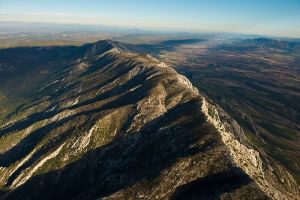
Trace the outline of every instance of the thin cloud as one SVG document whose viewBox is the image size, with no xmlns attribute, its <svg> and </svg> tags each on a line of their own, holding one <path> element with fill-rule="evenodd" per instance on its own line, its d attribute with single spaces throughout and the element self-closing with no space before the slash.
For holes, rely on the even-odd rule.
<svg viewBox="0 0 300 200">
<path fill-rule="evenodd" d="M 77 15 L 72 13 L 65 13 L 49 12 L 51 13 L 47 12 L 28 12 L 24 13 L 0 13 L 0 15 L 17 16 L 59 16 L 76 17 L 81 15 Z"/>
</svg>

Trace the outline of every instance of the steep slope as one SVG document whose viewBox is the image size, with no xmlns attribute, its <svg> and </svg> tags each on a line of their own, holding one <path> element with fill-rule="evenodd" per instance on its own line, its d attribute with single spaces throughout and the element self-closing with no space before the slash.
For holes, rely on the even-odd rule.
<svg viewBox="0 0 300 200">
<path fill-rule="evenodd" d="M 4 119 L 0 131 L 0 185 L 2 199 L 93 199 L 97 198 L 106 199 L 249 199 L 298 199 L 298 189 L 293 180 L 283 168 L 279 174 L 273 161 L 254 150 L 245 138 L 239 126 L 209 100 L 205 100 L 186 78 L 164 64 L 148 55 L 138 55 L 129 51 L 126 45 L 111 41 L 101 41 L 79 47 L 68 47 L 58 54 L 60 59 L 50 56 L 49 62 L 43 62 L 40 67 L 44 69 L 50 68 L 46 78 L 36 80 L 39 90 L 27 89 L 28 101 Z M 42 48 L 43 55 L 53 55 L 54 48 Z M 10 62 L 10 69 L 16 69 L 13 62 Z M 2 66 L 9 66 L 6 61 Z"/>
<path fill-rule="evenodd" d="M 195 87 L 208 96 L 241 125 L 248 139 L 258 148 L 273 158 L 287 169 L 296 179 L 300 184 L 300 83 L 300 45 L 294 42 L 259 38 L 248 40 L 228 40 L 220 44 L 215 41 L 206 42 L 178 46 L 176 50 L 167 52 L 165 50 L 161 55 L 161 59 L 167 64 L 188 77 Z"/>
</svg>

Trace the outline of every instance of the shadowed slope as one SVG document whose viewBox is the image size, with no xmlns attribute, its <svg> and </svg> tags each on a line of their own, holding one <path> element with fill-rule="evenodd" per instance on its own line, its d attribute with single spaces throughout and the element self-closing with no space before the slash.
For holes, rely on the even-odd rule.
<svg viewBox="0 0 300 200">
<path fill-rule="evenodd" d="M 129 51 L 121 44 L 110 41 L 101 41 L 96 43 L 78 47 L 80 53 L 73 56 L 64 58 L 65 67 L 53 71 L 41 84 L 41 89 L 27 91 L 35 100 L 20 107 L 6 118 L 0 131 L 0 186 L 3 199 L 27 198 L 32 199 L 93 199 L 97 198 L 118 199 L 142 198 L 147 199 L 168 199 L 182 186 L 196 180 L 205 180 L 208 176 L 218 182 L 218 174 L 235 173 L 234 183 L 220 184 L 217 198 L 230 198 L 230 196 L 242 196 L 249 199 L 266 196 L 252 179 L 238 167 L 220 134 L 208 121 L 202 110 L 203 98 L 186 78 L 159 61 L 147 55 L 142 56 Z"/>
</svg>

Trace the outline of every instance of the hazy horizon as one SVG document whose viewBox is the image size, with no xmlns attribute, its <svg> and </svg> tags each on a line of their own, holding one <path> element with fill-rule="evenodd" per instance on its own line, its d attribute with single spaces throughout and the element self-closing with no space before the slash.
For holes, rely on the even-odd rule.
<svg viewBox="0 0 300 200">
<path fill-rule="evenodd" d="M 118 0 L 106 1 L 85 1 L 81 0 L 71 1 L 42 1 L 32 0 L 23 1 L 13 0 L 0 0 L 0 22 L 31 22 L 90 25 L 95 25 L 150 30 L 175 31 L 198 32 L 216 32 L 263 35 L 283 37 L 289 37 L 300 38 L 300 29 L 299 25 L 300 17 L 300 2 L 296 0 L 278 1 L 267 0 L 262 2 L 257 0 L 247 2 L 239 0 L 220 1 L 216 0 L 207 2 L 191 0 L 185 1 L 172 1 L 168 0 L 162 1 L 155 0 L 150 2 L 134 0 L 128 0 L 122 1 Z"/>
</svg>

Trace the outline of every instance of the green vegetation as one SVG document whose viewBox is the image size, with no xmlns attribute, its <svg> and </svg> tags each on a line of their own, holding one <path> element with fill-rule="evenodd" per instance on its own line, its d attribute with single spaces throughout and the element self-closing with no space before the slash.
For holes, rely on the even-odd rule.
<svg viewBox="0 0 300 200">
<path fill-rule="evenodd" d="M 8 101 L 1 102 L 8 110 L 9 116 L 4 116 L 2 121 L 11 121 L 8 126 L 0 129 L 0 141 L 2 153 L 0 157 L 0 166 L 7 166 L 12 170 L 27 156 L 34 152 L 13 174 L 7 174 L 0 189 L 15 199 L 30 197 L 41 199 L 47 196 L 68 199 L 83 197 L 94 199 L 118 195 L 135 199 L 140 198 L 139 194 L 168 199 L 177 192 L 179 181 L 184 187 L 191 188 L 190 184 L 199 183 L 199 189 L 207 185 L 206 181 L 212 181 L 208 194 L 218 199 L 230 194 L 235 198 L 246 196 L 250 198 L 266 196 L 247 174 L 236 167 L 226 146 L 214 126 L 206 122 L 201 109 L 201 97 L 193 90 L 185 85 L 176 71 L 168 67 L 156 66 L 161 63 L 149 56 L 135 54 L 129 51 L 153 52 L 157 55 L 162 52 L 174 51 L 183 44 L 199 44 L 198 40 L 175 41 L 171 40 L 150 45 L 126 45 L 109 40 L 81 46 L 15 48 L 0 50 L 0 79 L 0 92 L 7 94 Z M 269 100 L 274 89 L 260 87 L 248 84 L 258 76 L 249 72 L 249 66 L 237 68 L 227 63 L 222 70 L 218 70 L 219 62 L 215 65 L 187 67 L 188 63 L 178 63 L 179 55 L 174 63 L 170 60 L 165 60 L 187 75 L 203 92 L 221 106 L 242 125 L 253 144 L 273 156 L 272 145 L 281 146 L 285 141 L 272 138 L 262 130 L 271 129 L 263 124 L 279 120 L 276 111 L 263 107 L 273 105 Z M 14 190 L 5 191 L 20 174 L 29 175 L 32 169 L 36 170 L 29 179 L 24 179 L 24 184 Z M 277 107 L 287 98 L 275 98 Z M 292 160 L 284 150 L 292 148 L 286 147 L 280 155 Z M 263 116 L 262 113 L 276 113 L 270 117 Z M 202 59 L 192 59 L 193 66 Z M 265 120 L 261 124 L 257 122 L 258 118 Z M 209 114 L 214 115 L 214 110 L 209 109 Z M 120 51 L 108 51 L 116 47 Z M 261 76 L 258 83 L 263 84 Z M 259 98 L 253 96 L 266 94 Z M 283 137 L 288 140 L 294 137 Z M 29 193 L 33 187 L 35 192 Z M 26 132 L 28 127 L 34 127 Z"/>
</svg>

